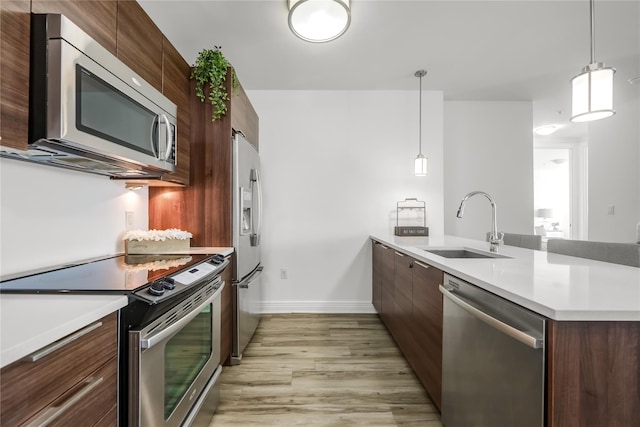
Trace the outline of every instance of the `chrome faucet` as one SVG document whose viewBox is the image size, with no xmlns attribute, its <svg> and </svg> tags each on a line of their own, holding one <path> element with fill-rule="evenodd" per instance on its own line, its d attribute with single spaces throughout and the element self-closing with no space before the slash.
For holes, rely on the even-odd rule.
<svg viewBox="0 0 640 427">
<path fill-rule="evenodd" d="M 462 218 L 464 214 L 464 208 L 467 200 L 477 194 L 484 195 L 489 201 L 491 205 L 492 209 L 492 223 L 490 235 L 489 237 L 490 249 L 491 252 L 497 252 L 498 247 L 502 242 L 503 233 L 498 233 L 497 228 L 497 209 L 496 204 L 490 195 L 485 192 L 479 191 L 473 191 L 466 195 L 463 199 L 458 209 L 457 214 L 457 218 Z"/>
</svg>

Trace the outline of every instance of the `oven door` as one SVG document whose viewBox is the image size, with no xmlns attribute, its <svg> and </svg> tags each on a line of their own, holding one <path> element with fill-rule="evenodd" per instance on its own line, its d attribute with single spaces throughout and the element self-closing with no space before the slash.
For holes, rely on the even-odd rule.
<svg viewBox="0 0 640 427">
<path fill-rule="evenodd" d="M 206 408 L 212 413 L 209 394 L 220 391 L 212 390 L 212 378 L 220 363 L 220 294 L 224 286 L 218 278 L 142 329 L 129 331 L 130 356 L 129 377 L 130 394 L 129 405 L 129 426 L 157 427 L 168 426 L 183 426 L 185 420 L 196 418 L 191 412 Z"/>
</svg>

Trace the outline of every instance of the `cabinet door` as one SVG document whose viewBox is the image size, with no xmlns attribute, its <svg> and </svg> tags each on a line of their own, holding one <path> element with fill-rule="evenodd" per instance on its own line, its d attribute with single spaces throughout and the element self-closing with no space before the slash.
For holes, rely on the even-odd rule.
<svg viewBox="0 0 640 427">
<path fill-rule="evenodd" d="M 115 55 L 116 53 L 116 24 L 118 5 L 117 0 L 32 0 L 31 12 L 36 13 L 59 13 L 64 15 L 72 21 L 101 45 Z"/>
<path fill-rule="evenodd" d="M 381 292 L 380 311 L 380 315 L 383 321 L 389 330 L 391 330 L 395 308 L 394 295 L 394 271 L 395 267 L 394 262 L 394 251 L 381 244 L 382 251 L 380 251 L 381 281 L 380 286 Z"/>
<path fill-rule="evenodd" d="M 258 117 L 245 92 L 241 85 L 234 89 L 232 87 L 230 94 L 230 102 L 231 124 L 233 129 L 237 131 L 241 131 L 249 142 L 258 150 L 259 144 L 259 122 Z"/>
<path fill-rule="evenodd" d="M 191 109 L 190 94 L 190 83 L 189 79 L 191 70 L 189 66 L 172 44 L 165 38 L 163 38 L 163 66 L 162 91 L 164 95 L 177 105 L 177 168 L 176 172 L 164 175 L 161 180 L 185 185 L 189 185 L 190 163 L 191 121 L 190 113 Z"/>
<path fill-rule="evenodd" d="M 134 0 L 118 0 L 117 5 L 117 57 L 136 73 L 158 90 L 162 92 L 162 63 L 163 35 L 139 4 Z"/>
<path fill-rule="evenodd" d="M 0 384 L 0 415 L 3 425 L 19 425 L 29 419 L 76 386 L 85 389 L 93 384 L 98 388 L 95 382 L 85 385 L 79 383 L 88 379 L 90 375 L 111 360 L 116 360 L 117 352 L 117 318 L 115 313 L 79 330 L 85 334 L 69 335 L 77 338 L 59 347 L 50 347 L 55 350 L 33 361 L 25 358 L 4 367 L 0 373 L 2 380 Z M 116 379 L 104 379 L 100 382 L 108 382 L 113 385 L 107 396 L 116 396 Z M 104 411 L 99 413 L 96 407 L 96 422 L 115 402 L 115 397 L 107 407 L 98 407 Z M 63 344 L 61 340 L 53 344 Z M 80 394 L 83 390 L 77 390 Z"/>
<path fill-rule="evenodd" d="M 380 314 L 381 312 L 381 291 L 382 279 L 382 258 L 384 247 L 380 242 L 374 241 L 372 239 L 372 303 L 376 311 Z"/>
<path fill-rule="evenodd" d="M 412 316 L 412 279 L 413 259 L 406 255 L 396 251 L 395 256 L 394 295 L 395 310 L 392 325 L 392 333 L 401 350 L 407 357 L 412 344 L 413 338 L 410 331 Z"/>
<path fill-rule="evenodd" d="M 436 406 L 440 409 L 441 403 L 442 373 L 442 334 L 443 304 L 442 295 L 439 290 L 439 285 L 443 283 L 443 271 L 419 261 L 415 261 L 413 272 L 413 314 L 412 329 L 413 339 L 417 347 L 416 352 L 419 356 L 412 364 L 415 372 Z"/>
<path fill-rule="evenodd" d="M 2 54 L 2 59 L 0 63 L 0 145 L 19 149 L 26 150 L 28 142 L 29 62 L 30 18 L 30 0 L 23 1 L 13 0 L 1 0 L 0 5 L 0 50 Z"/>
<path fill-rule="evenodd" d="M 233 317 L 233 293 L 232 278 L 233 262 L 235 262 L 235 257 L 231 256 L 226 258 L 232 262 L 222 274 L 222 280 L 226 283 L 221 295 L 221 363 L 225 365 L 230 365 L 230 357 L 232 349 Z"/>
</svg>

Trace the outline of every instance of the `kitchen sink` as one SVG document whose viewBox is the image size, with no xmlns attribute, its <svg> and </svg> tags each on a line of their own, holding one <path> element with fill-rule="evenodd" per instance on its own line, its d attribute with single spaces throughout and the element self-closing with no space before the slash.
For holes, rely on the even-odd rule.
<svg viewBox="0 0 640 427">
<path fill-rule="evenodd" d="M 449 258 L 479 258 L 477 259 L 488 258 L 492 259 L 499 258 L 510 258 L 510 257 L 494 253 L 468 249 L 466 248 L 453 248 L 451 249 L 422 249 L 425 251 L 442 257 Z"/>
</svg>

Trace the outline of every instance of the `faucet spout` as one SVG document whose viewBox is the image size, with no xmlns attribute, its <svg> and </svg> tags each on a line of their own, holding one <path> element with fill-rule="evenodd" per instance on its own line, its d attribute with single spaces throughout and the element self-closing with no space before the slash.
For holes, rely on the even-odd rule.
<svg viewBox="0 0 640 427">
<path fill-rule="evenodd" d="M 486 197 L 489 201 L 491 205 L 492 209 L 492 221 L 490 235 L 489 237 L 490 249 L 493 252 L 497 252 L 497 248 L 502 242 L 502 233 L 498 233 L 497 228 L 497 207 L 495 202 L 491 196 L 488 193 L 480 191 L 472 191 L 465 196 L 461 202 L 456 215 L 458 218 L 462 218 L 464 214 L 464 210 L 467 200 L 476 195 L 482 195 Z"/>
</svg>

